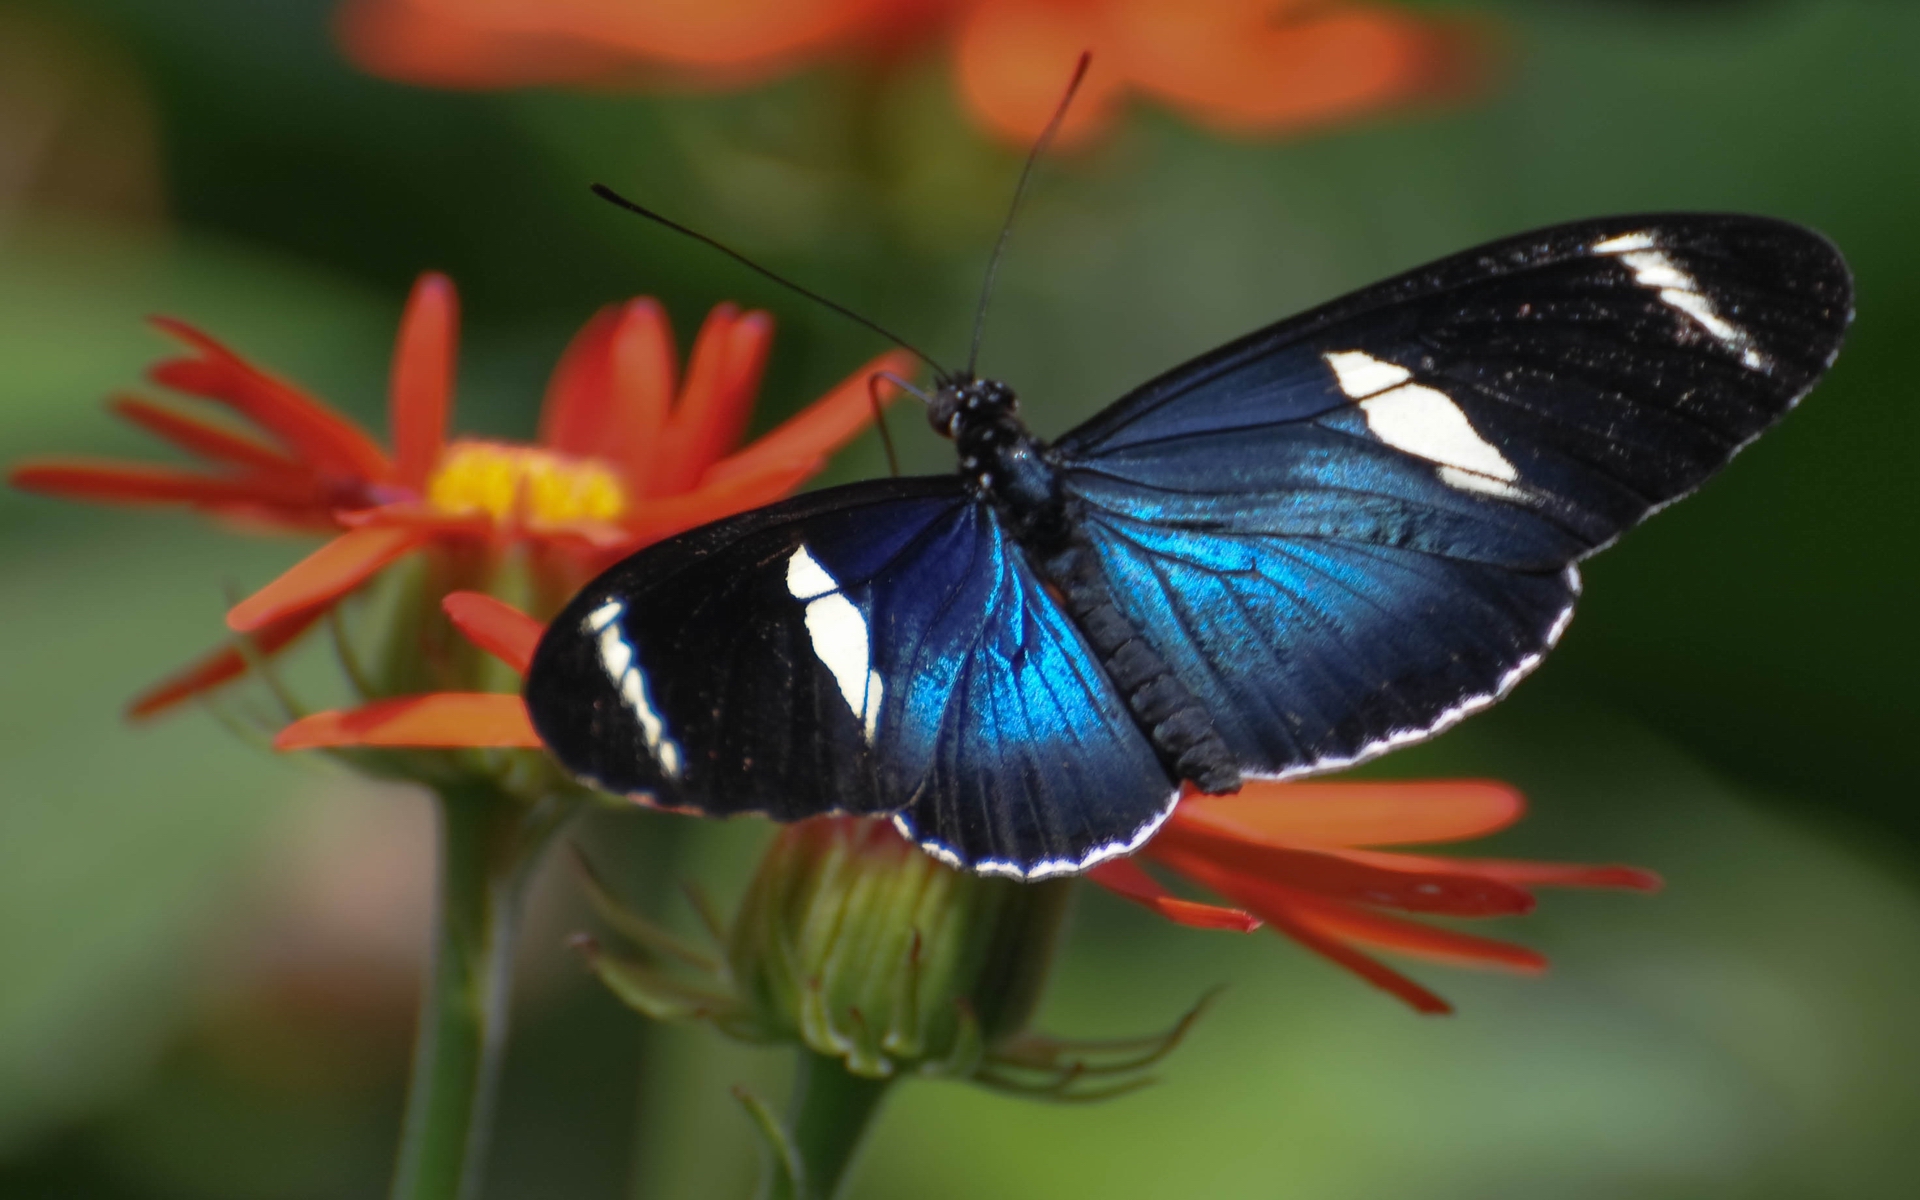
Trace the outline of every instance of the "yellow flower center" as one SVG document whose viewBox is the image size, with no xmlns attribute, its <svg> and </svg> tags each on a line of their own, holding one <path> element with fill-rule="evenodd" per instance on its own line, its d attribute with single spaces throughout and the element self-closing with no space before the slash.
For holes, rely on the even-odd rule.
<svg viewBox="0 0 1920 1200">
<path fill-rule="evenodd" d="M 481 441 L 457 441 L 447 448 L 428 484 L 427 499 L 434 508 L 456 515 L 486 514 L 500 521 L 516 514 L 531 524 L 550 525 L 586 521 L 614 521 L 625 512 L 627 499 L 620 477 L 601 463 L 536 448 Z"/>
</svg>

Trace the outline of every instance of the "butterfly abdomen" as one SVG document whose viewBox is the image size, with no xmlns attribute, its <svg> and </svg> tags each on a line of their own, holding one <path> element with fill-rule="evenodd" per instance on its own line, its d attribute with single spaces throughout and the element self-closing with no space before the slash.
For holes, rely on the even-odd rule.
<svg viewBox="0 0 1920 1200">
<path fill-rule="evenodd" d="M 1003 383 L 979 380 L 955 389 L 946 401 L 953 414 L 940 426 L 953 437 L 960 455 L 960 471 L 977 497 L 991 505 L 1036 572 L 1050 587 L 1085 639 L 1171 778 L 1190 781 L 1208 793 L 1234 792 L 1242 782 L 1236 761 L 1214 727 L 1211 713 L 1175 674 L 1163 656 L 1119 610 L 1093 548 L 1085 539 L 1045 444 L 1031 435 L 1016 415 L 1014 392 Z"/>
<path fill-rule="evenodd" d="M 1191 781 L 1203 791 L 1215 794 L 1237 790 L 1243 782 L 1235 759 L 1215 729 L 1212 716 L 1198 698 L 1178 679 L 1162 655 L 1117 608 L 1092 546 L 1076 535 L 1046 557 L 1035 556 L 1035 568 L 1051 584 L 1173 779 Z"/>
</svg>

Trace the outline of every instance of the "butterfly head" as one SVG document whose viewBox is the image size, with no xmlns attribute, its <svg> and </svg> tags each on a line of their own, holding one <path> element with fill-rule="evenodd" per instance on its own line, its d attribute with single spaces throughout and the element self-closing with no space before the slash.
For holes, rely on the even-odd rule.
<svg viewBox="0 0 1920 1200">
<path fill-rule="evenodd" d="M 1017 409 L 1017 396 L 1007 384 L 994 380 L 967 378 L 942 383 L 928 408 L 929 421 L 935 431 L 948 438 L 961 440 L 965 427 L 995 423 Z"/>
</svg>

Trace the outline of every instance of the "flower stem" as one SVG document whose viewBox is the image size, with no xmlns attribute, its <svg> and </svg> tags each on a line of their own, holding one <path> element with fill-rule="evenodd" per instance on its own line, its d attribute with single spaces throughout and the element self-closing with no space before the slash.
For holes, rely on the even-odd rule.
<svg viewBox="0 0 1920 1200">
<path fill-rule="evenodd" d="M 803 1173 L 798 1186 L 774 1164 L 761 1190 L 761 1200 L 832 1200 L 839 1195 L 856 1152 L 893 1079 L 866 1078 L 847 1071 L 843 1060 L 801 1049 L 788 1118 L 789 1133 Z"/>
<path fill-rule="evenodd" d="M 391 1195 L 394 1200 L 469 1200 L 476 1195 L 488 1137 L 493 1098 L 507 1033 L 513 941 L 523 891 L 543 848 L 571 810 L 548 805 L 530 807 L 484 783 L 442 788 L 436 796 L 440 827 L 439 887 L 432 963 L 422 1000 L 399 1155 Z"/>
</svg>

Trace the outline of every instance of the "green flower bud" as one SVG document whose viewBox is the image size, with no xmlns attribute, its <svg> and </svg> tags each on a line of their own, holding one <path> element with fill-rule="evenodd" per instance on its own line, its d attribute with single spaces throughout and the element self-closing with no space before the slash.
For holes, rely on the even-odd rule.
<svg viewBox="0 0 1920 1200">
<path fill-rule="evenodd" d="M 843 1059 L 849 1072 L 876 1079 L 914 1064 L 969 1075 L 987 1049 L 1023 1029 L 1037 1003 L 1065 914 L 1071 881 L 1026 883 L 956 871 L 911 845 L 885 820 L 828 817 L 787 827 L 777 836 L 749 887 L 731 932 L 727 957 L 738 994 L 758 1025 L 776 1038 L 799 1041 L 818 1054 Z"/>
<path fill-rule="evenodd" d="M 719 946 L 711 951 L 678 937 L 621 906 L 583 863 L 589 891 L 601 916 L 638 954 L 611 951 L 589 936 L 575 939 L 596 973 L 628 1005 L 657 1020 L 700 1019 L 741 1040 L 795 1044 L 861 1078 L 883 1081 L 907 1073 L 965 1079 L 1018 1094 L 1093 1100 L 1144 1084 L 1144 1070 L 1174 1047 L 1199 1011 L 1198 1006 L 1171 1029 L 1141 1038 L 1078 1043 L 1026 1031 L 1055 954 L 1073 883 L 1070 878 L 1027 883 L 955 870 L 907 842 L 886 820 L 828 816 L 786 826 L 774 836 L 728 929 L 706 917 Z"/>
</svg>

